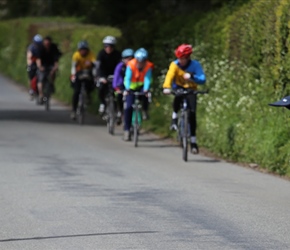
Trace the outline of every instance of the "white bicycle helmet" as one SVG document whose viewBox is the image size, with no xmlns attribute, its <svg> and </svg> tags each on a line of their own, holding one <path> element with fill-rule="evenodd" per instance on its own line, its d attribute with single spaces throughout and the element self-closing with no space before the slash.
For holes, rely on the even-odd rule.
<svg viewBox="0 0 290 250">
<path fill-rule="evenodd" d="M 117 44 L 115 43 L 117 42 L 115 37 L 111 36 L 106 36 L 103 40 L 103 44 L 113 45 Z"/>
<path fill-rule="evenodd" d="M 33 37 L 33 41 L 36 43 L 41 43 L 43 40 L 42 36 L 38 34 Z"/>
</svg>

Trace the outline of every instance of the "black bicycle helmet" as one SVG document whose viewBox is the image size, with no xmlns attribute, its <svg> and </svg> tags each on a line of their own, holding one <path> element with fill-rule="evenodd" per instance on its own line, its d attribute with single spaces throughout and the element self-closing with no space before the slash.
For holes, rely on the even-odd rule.
<svg viewBox="0 0 290 250">
<path fill-rule="evenodd" d="M 288 109 L 290 109 L 290 96 L 287 96 L 278 101 L 273 103 L 269 104 L 271 106 L 280 107 L 284 107 Z"/>
<path fill-rule="evenodd" d="M 78 50 L 85 49 L 89 50 L 89 45 L 87 41 L 80 41 L 78 44 Z"/>
</svg>

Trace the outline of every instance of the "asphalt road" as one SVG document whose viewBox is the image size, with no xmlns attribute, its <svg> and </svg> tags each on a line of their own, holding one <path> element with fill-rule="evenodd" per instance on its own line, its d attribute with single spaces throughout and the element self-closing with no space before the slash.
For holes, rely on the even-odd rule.
<svg viewBox="0 0 290 250">
<path fill-rule="evenodd" d="M 69 120 L 69 109 L 57 103 L 53 103 L 51 112 L 45 112 L 43 107 L 36 106 L 34 102 L 30 102 L 26 93 L 4 78 L 0 76 L 0 249 L 42 250 L 121 249 L 184 250 L 202 249 L 206 250 L 249 249 L 290 249 L 290 183 L 282 179 L 202 156 L 191 156 L 188 163 L 182 163 L 180 149 L 174 145 L 150 135 L 142 135 L 139 149 L 135 149 L 132 144 L 123 142 L 119 135 L 113 136 L 108 135 L 104 126 L 97 118 L 91 117 L 83 128 Z"/>
</svg>

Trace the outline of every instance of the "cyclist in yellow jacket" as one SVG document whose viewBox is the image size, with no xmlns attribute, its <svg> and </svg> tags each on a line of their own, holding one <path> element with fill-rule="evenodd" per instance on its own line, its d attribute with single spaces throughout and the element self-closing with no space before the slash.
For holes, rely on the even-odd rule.
<svg viewBox="0 0 290 250">
<path fill-rule="evenodd" d="M 71 81 L 72 87 L 74 91 L 72 99 L 72 108 L 71 119 L 76 119 L 76 113 L 78 102 L 79 96 L 81 89 L 81 81 L 79 80 L 79 76 L 85 71 L 89 71 L 90 77 L 90 78 L 86 83 L 86 88 L 88 96 L 88 100 L 90 103 L 90 94 L 94 89 L 94 79 L 96 76 L 96 59 L 95 54 L 91 51 L 87 42 L 85 41 L 80 41 L 78 44 L 78 49 L 73 55 L 72 60 L 71 77 Z"/>
<path fill-rule="evenodd" d="M 195 60 L 191 60 L 190 57 L 193 51 L 192 46 L 188 44 L 182 44 L 175 50 L 175 54 L 178 59 L 171 63 L 164 82 L 163 87 L 163 94 L 171 94 L 171 88 L 176 89 L 191 89 L 196 90 L 198 85 L 205 83 L 206 79 L 204 72 L 200 63 Z M 190 112 L 189 118 L 191 137 L 191 152 L 197 155 L 198 151 L 198 147 L 196 139 L 196 95 L 192 94 L 193 95 L 188 95 L 187 100 L 189 106 Z M 178 121 L 178 112 L 180 108 L 182 100 L 182 97 L 176 96 L 173 102 L 173 109 L 171 127 L 172 130 L 176 130 Z"/>
</svg>

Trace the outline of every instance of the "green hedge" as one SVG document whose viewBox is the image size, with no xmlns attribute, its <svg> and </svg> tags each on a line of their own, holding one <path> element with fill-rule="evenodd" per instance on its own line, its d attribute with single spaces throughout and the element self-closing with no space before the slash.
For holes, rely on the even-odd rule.
<svg viewBox="0 0 290 250">
<path fill-rule="evenodd" d="M 182 42 L 194 43 L 195 49 L 194 57 L 201 61 L 207 76 L 207 87 L 211 90 L 209 95 L 199 97 L 198 118 L 198 137 L 199 143 L 222 157 L 236 161 L 256 163 L 270 171 L 283 175 L 290 175 L 290 138 L 289 111 L 268 106 L 268 104 L 290 94 L 290 57 L 288 51 L 290 47 L 290 2 L 286 0 L 275 0 L 259 1 L 253 0 L 234 8 L 227 6 L 208 14 L 200 19 L 196 19 L 194 14 L 190 17 L 185 18 L 186 22 L 181 25 L 177 17 L 160 26 L 160 31 L 155 34 L 152 59 L 158 66 L 159 79 L 155 85 L 155 99 L 152 112 L 152 122 L 147 126 L 160 133 L 170 135 L 168 130 L 171 113 L 171 98 L 165 99 L 161 94 L 161 87 L 170 60 L 174 58 L 173 52 L 175 47 Z M 171 26 L 172 36 L 168 31 Z"/>
<path fill-rule="evenodd" d="M 61 100 L 69 104 L 71 100 L 72 91 L 70 87 L 69 80 L 71 65 L 71 58 L 73 53 L 76 49 L 78 41 L 85 39 L 88 41 L 93 52 L 96 53 L 102 48 L 102 40 L 104 36 L 109 35 L 120 37 L 121 33 L 118 29 L 104 26 L 86 25 L 81 24 L 78 20 L 73 19 L 53 18 L 36 18 L 24 18 L 26 19 L 21 19 L 5 21 L 0 21 L 0 66 L 1 72 L 11 77 L 17 81 L 28 86 L 28 81 L 26 71 L 26 49 L 35 34 L 39 33 L 44 36 L 48 35 L 52 36 L 53 40 L 58 44 L 63 54 L 60 60 L 59 72 L 56 81 L 56 97 Z M 97 98 L 94 98 L 93 107 L 96 107 Z"/>
</svg>

